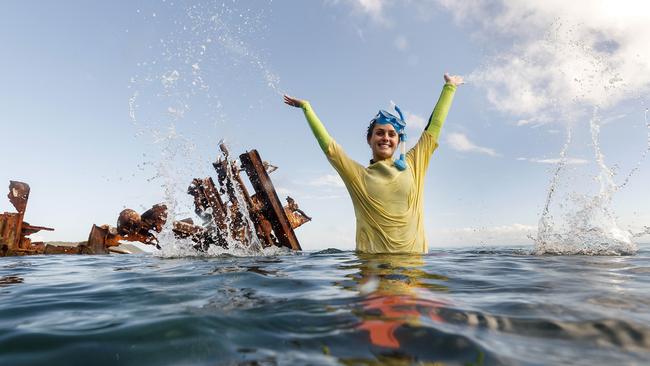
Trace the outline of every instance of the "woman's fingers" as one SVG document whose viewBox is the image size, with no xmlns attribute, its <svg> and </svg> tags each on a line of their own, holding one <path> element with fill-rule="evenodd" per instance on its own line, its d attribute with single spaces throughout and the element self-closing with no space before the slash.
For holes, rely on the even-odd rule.
<svg viewBox="0 0 650 366">
<path fill-rule="evenodd" d="M 444 76 L 445 82 L 455 85 L 459 85 L 464 84 L 464 80 L 463 80 L 462 76 L 456 75 L 450 75 L 447 73 L 445 73 Z"/>
<path fill-rule="evenodd" d="M 291 106 L 297 107 L 301 107 L 302 105 L 302 101 L 298 99 L 290 97 L 291 96 L 285 95 L 284 96 L 284 103 Z"/>
</svg>

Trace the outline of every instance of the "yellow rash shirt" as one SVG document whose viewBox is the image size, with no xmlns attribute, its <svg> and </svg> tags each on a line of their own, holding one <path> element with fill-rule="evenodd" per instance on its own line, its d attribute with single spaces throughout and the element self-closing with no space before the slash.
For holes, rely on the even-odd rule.
<svg viewBox="0 0 650 366">
<path fill-rule="evenodd" d="M 456 87 L 446 83 L 425 129 L 416 145 L 406 154 L 407 170 L 399 171 L 391 158 L 375 162 L 366 167 L 349 158 L 340 146 L 330 136 L 307 101 L 303 103 L 302 108 L 309 124 L 328 160 L 341 177 L 351 197 L 356 217 L 356 251 L 368 253 L 426 253 L 428 249 L 423 217 L 423 202 L 424 180 L 431 156 L 438 145 L 439 134 L 452 102 Z"/>
</svg>

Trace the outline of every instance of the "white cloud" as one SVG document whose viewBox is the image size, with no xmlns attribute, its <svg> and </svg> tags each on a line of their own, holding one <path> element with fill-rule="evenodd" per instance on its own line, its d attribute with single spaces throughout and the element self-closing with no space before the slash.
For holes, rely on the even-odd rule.
<svg viewBox="0 0 650 366">
<path fill-rule="evenodd" d="M 468 81 L 485 89 L 489 101 L 501 111 L 524 116 L 531 116 L 575 109 L 575 104 L 608 107 L 636 93 L 650 90 L 650 26 L 650 2 L 639 0 L 568 1 L 562 0 L 533 1 L 500 0 L 496 2 L 445 0 L 437 0 L 439 4 L 451 11 L 459 22 L 477 24 L 480 30 L 475 34 L 495 50 L 495 55 L 482 67 L 468 76 Z"/>
<path fill-rule="evenodd" d="M 407 127 L 411 132 L 412 133 L 415 131 L 421 132 L 424 128 L 426 125 L 427 120 L 423 117 L 419 115 L 412 113 L 409 111 L 404 111 Z"/>
<path fill-rule="evenodd" d="M 483 154 L 488 155 L 493 157 L 500 156 L 496 151 L 490 148 L 484 147 L 479 146 L 470 141 L 467 136 L 461 133 L 449 133 L 447 136 L 447 141 L 451 147 L 455 150 L 463 152 L 471 152 Z"/>
<path fill-rule="evenodd" d="M 409 111 L 403 111 L 406 120 L 407 126 L 407 132 L 406 149 L 409 150 L 418 142 L 420 134 L 423 132 L 426 125 L 427 120 L 423 117 L 419 115 L 412 113 Z"/>
<path fill-rule="evenodd" d="M 387 4 L 387 0 L 342 0 L 353 7 L 357 12 L 368 16 L 374 21 L 380 24 L 388 24 L 386 17 L 384 15 L 384 10 Z M 337 0 L 332 0 L 331 3 L 337 4 L 341 2 L 341 0 Z"/>
<path fill-rule="evenodd" d="M 536 116 L 532 117 L 523 119 L 520 119 L 515 122 L 515 125 L 519 127 L 525 126 L 529 126 L 532 128 L 537 128 L 551 122 L 551 120 L 545 117 L 541 116 Z"/>
<path fill-rule="evenodd" d="M 374 16 L 381 16 L 383 7 L 384 7 L 384 1 L 380 0 L 354 0 L 354 2 L 358 4 L 364 11 Z"/>
<path fill-rule="evenodd" d="M 423 13 L 434 14 L 441 7 L 448 10 L 457 22 L 471 26 L 482 47 L 494 50 L 494 54 L 483 62 L 483 66 L 466 77 L 466 81 L 485 90 L 488 101 L 501 111 L 525 117 L 544 115 L 566 115 L 567 111 L 579 111 L 576 105 L 607 107 L 631 96 L 650 91 L 650 26 L 650 2 L 643 0 L 603 0 L 599 1 L 579 0 L 570 1 L 562 0 L 530 1 L 510 0 L 437 0 L 429 2 L 408 2 L 419 17 Z M 403 1 L 387 0 L 329 0 L 335 3 L 344 3 L 380 24 L 391 24 L 390 15 L 392 8 L 404 5 Z M 395 45 L 401 49 L 408 44 L 398 38 Z"/>
<path fill-rule="evenodd" d="M 323 225 L 319 226 L 313 225 L 306 225 L 300 228 L 296 233 L 300 240 L 303 250 L 322 250 L 328 248 L 337 248 L 343 250 L 354 250 L 355 246 L 355 232 L 354 220 L 347 217 L 343 214 L 346 219 L 333 225 Z"/>
<path fill-rule="evenodd" d="M 425 128 L 427 121 L 424 117 L 407 110 L 402 110 L 407 126 L 407 135 L 406 148 L 409 149 L 413 147 L 417 143 L 419 136 Z M 389 111 L 393 111 L 395 106 L 395 102 L 391 100 L 390 103 L 391 106 Z"/>
<path fill-rule="evenodd" d="M 442 228 L 434 230 L 428 234 L 431 242 L 431 247 L 457 245 L 470 245 L 474 246 L 478 244 L 489 245 L 522 245 L 533 244 L 529 236 L 534 236 L 537 232 L 537 226 L 517 223 L 514 224 L 485 227 Z"/>
<path fill-rule="evenodd" d="M 542 159 L 538 158 L 530 158 L 520 157 L 516 159 L 519 161 L 526 161 L 535 163 L 546 164 L 556 164 L 560 163 L 563 159 L 557 158 L 550 159 L 546 158 Z M 589 163 L 589 160 L 582 159 L 578 158 L 565 158 L 563 163 L 570 165 L 580 165 Z"/>
<path fill-rule="evenodd" d="M 429 8 L 418 5 L 418 11 L 435 12 L 434 6 L 446 8 L 458 22 L 469 27 L 485 49 L 494 50 L 492 55 L 482 62 L 482 66 L 466 77 L 467 82 L 484 90 L 488 101 L 498 110 L 518 116 L 515 125 L 536 128 L 552 121 L 572 119 L 572 114 L 584 111 L 584 107 L 598 106 L 604 109 L 625 99 L 650 91 L 650 11 L 650 2 L 643 0 L 605 0 L 599 1 L 577 0 L 573 1 L 559 0 L 533 1 L 505 0 L 434 0 Z M 372 19 L 388 22 L 394 8 L 403 4 L 393 0 L 374 1 L 344 0 Z M 498 155 L 494 150 L 474 144 L 465 135 L 451 135 L 446 139 L 455 150 L 476 152 L 492 156 Z M 542 164 L 557 164 L 558 159 L 525 158 L 530 162 Z M 585 159 L 567 159 L 566 164 L 587 164 Z M 602 119 L 602 124 L 610 123 L 623 116 Z M 560 129 L 549 129 L 547 133 L 558 134 Z"/>
<path fill-rule="evenodd" d="M 603 126 L 610 123 L 620 120 L 628 116 L 626 115 L 628 114 L 619 114 L 615 115 L 606 117 L 601 120 L 600 125 Z"/>
<path fill-rule="evenodd" d="M 339 175 L 335 174 L 327 174 L 316 178 L 308 182 L 309 185 L 318 187 L 341 188 L 345 186 L 342 180 Z"/>
</svg>

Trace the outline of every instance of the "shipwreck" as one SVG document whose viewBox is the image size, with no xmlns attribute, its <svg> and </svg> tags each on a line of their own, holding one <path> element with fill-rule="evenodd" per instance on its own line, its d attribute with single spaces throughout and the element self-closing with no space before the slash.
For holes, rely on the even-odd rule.
<svg viewBox="0 0 650 366">
<path fill-rule="evenodd" d="M 294 250 L 302 250 L 294 230 L 311 219 L 291 197 L 286 197 L 286 205 L 282 204 L 269 176 L 277 167 L 263 161 L 256 149 L 240 154 L 239 159 L 231 159 L 225 144 L 220 144 L 221 156 L 212 164 L 216 172 L 216 183 L 212 177 L 194 178 L 188 188 L 187 193 L 193 197 L 194 210 L 200 222 L 196 224 L 192 218 L 173 221 L 170 226 L 175 237 L 191 239 L 194 249 L 206 252 L 212 245 L 227 248 L 234 243 L 241 245 L 281 246 Z M 8 197 L 17 212 L 0 214 L 0 256 L 44 254 L 92 254 L 127 253 L 118 247 L 123 242 L 137 242 L 160 247 L 158 236 L 168 222 L 168 208 L 164 203 L 156 204 L 141 214 L 131 209 L 125 209 L 119 214 L 116 225 L 93 225 L 87 241 L 74 246 L 57 246 L 39 242 L 32 242 L 28 236 L 42 230 L 55 230 L 48 227 L 31 225 L 24 221 L 24 217 L 30 190 L 29 184 L 11 180 Z M 247 188 L 244 177 L 248 179 L 252 192 Z"/>
</svg>

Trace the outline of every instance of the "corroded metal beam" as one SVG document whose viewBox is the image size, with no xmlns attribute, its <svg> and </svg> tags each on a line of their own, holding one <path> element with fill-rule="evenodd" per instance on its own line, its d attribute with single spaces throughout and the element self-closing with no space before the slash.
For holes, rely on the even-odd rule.
<svg viewBox="0 0 650 366">
<path fill-rule="evenodd" d="M 281 245 L 296 250 L 301 250 L 300 245 L 282 205 L 278 199 L 277 194 L 267 173 L 264 165 L 257 151 L 253 150 L 240 155 L 240 160 L 256 192 L 256 195 L 263 204 L 262 211 L 271 224 L 276 237 Z"/>
</svg>

